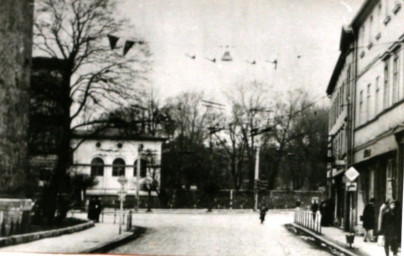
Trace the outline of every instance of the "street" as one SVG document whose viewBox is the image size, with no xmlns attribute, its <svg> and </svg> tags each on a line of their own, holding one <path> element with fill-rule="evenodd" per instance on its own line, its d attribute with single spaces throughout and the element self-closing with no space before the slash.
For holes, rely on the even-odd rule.
<svg viewBox="0 0 404 256">
<path fill-rule="evenodd" d="M 110 252 L 117 253 L 149 255 L 235 255 L 239 256 L 246 255 L 313 255 L 320 256 L 330 254 L 312 246 L 304 241 L 299 237 L 286 230 L 283 224 L 293 222 L 293 213 L 285 211 L 269 211 L 265 222 L 262 226 L 259 222 L 257 213 L 236 213 L 205 213 L 201 212 L 195 213 L 190 210 L 186 212 L 174 212 L 140 213 L 133 216 L 134 225 L 150 228 L 143 236 Z"/>
</svg>

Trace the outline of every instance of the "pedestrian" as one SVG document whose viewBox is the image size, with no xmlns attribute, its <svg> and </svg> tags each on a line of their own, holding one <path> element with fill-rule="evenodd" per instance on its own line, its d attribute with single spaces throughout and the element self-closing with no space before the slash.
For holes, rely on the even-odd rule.
<svg viewBox="0 0 404 256">
<path fill-rule="evenodd" d="M 392 200 L 384 212 L 382 216 L 381 232 L 384 236 L 384 247 L 386 256 L 390 256 L 389 255 L 390 248 L 394 256 L 396 256 L 398 252 L 398 249 L 401 238 L 401 225 L 399 225 L 401 220 L 401 213 L 398 206 L 398 202 Z"/>
<path fill-rule="evenodd" d="M 265 204 L 266 203 L 263 203 L 260 208 L 260 218 L 261 224 L 263 224 L 265 220 L 266 213 L 268 210 L 268 209 Z"/>
<path fill-rule="evenodd" d="M 321 226 L 328 226 L 332 225 L 333 217 L 332 215 L 333 211 L 332 200 L 329 199 L 325 199 L 327 200 L 322 201 L 319 206 L 321 215 Z"/>
<path fill-rule="evenodd" d="M 371 241 L 369 242 L 373 242 L 374 241 L 373 232 L 375 225 L 375 212 L 374 205 L 375 199 L 373 198 L 371 198 L 366 206 L 365 206 L 362 217 L 363 224 L 364 230 L 365 228 L 364 242 Z"/>
<path fill-rule="evenodd" d="M 316 218 L 316 216 L 319 206 L 317 202 L 318 201 L 314 199 L 312 202 L 311 209 L 313 217 L 313 220 L 317 219 Z"/>
<path fill-rule="evenodd" d="M 98 223 L 99 221 L 100 214 L 102 210 L 102 204 L 100 198 L 101 197 L 97 197 L 94 202 L 94 221 Z"/>
<path fill-rule="evenodd" d="M 95 208 L 94 207 L 95 201 L 94 197 L 91 197 L 89 201 L 88 208 L 88 219 L 90 220 L 94 220 L 92 221 L 96 220 L 94 218 L 94 212 Z"/>
</svg>

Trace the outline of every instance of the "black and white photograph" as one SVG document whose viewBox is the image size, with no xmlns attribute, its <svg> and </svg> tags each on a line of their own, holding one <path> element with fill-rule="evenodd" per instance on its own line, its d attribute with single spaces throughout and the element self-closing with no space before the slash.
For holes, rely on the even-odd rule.
<svg viewBox="0 0 404 256">
<path fill-rule="evenodd" d="M 404 153 L 404 0 L 0 0 L 0 255 L 114 255 L 161 256 L 401 256 Z"/>
</svg>

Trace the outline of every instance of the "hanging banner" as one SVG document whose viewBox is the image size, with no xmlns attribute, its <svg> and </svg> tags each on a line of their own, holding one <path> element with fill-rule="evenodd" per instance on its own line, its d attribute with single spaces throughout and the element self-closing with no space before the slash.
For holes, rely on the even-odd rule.
<svg viewBox="0 0 404 256">
<path fill-rule="evenodd" d="M 110 43 L 111 50 L 114 50 L 116 46 L 119 39 L 119 38 L 112 35 L 107 35 Z"/>
<path fill-rule="evenodd" d="M 123 55 L 126 55 L 127 53 L 132 47 L 135 43 L 136 42 L 132 41 L 127 40 L 125 43 L 124 49 L 123 51 Z"/>
</svg>

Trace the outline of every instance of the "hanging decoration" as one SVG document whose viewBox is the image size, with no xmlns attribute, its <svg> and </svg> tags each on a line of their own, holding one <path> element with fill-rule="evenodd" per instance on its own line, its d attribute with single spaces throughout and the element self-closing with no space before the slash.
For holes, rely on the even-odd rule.
<svg viewBox="0 0 404 256">
<path fill-rule="evenodd" d="M 233 60 L 231 56 L 229 51 L 225 51 L 221 59 L 221 60 L 225 62 L 229 62 Z"/>
<path fill-rule="evenodd" d="M 196 55 L 192 55 L 192 56 L 188 54 L 184 54 L 191 59 L 195 60 L 196 59 Z"/>
<path fill-rule="evenodd" d="M 107 36 L 108 36 L 109 41 L 111 49 L 112 50 L 114 50 L 116 46 L 119 39 L 118 37 L 108 34 Z"/>
<path fill-rule="evenodd" d="M 274 64 L 274 68 L 276 71 L 277 67 L 277 63 L 278 63 L 277 59 L 276 59 L 272 61 L 267 61 L 269 60 L 265 61 L 273 64 Z"/>
<path fill-rule="evenodd" d="M 135 41 L 133 41 L 127 40 L 125 43 L 123 51 L 123 53 L 124 57 L 127 53 L 132 47 L 135 43 Z"/>
</svg>

